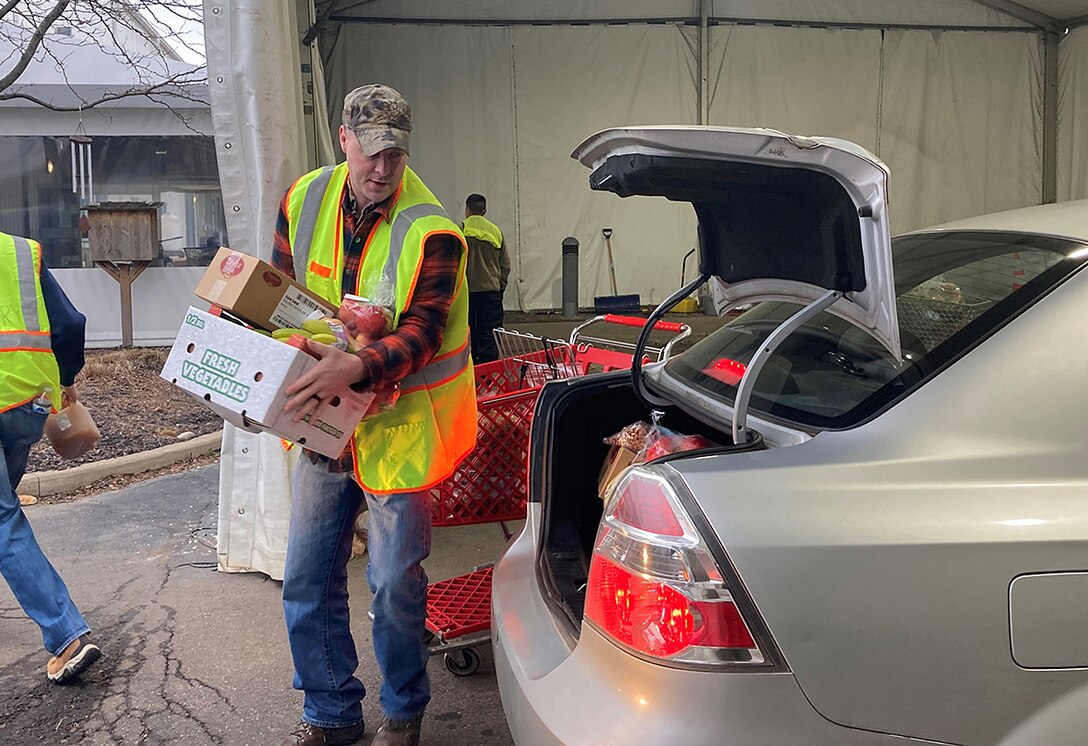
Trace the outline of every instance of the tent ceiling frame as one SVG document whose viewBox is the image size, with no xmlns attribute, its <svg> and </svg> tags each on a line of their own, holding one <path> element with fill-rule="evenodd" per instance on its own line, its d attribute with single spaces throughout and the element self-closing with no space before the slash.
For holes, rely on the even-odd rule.
<svg viewBox="0 0 1088 746">
<path fill-rule="evenodd" d="M 700 27 L 702 19 L 697 16 L 607 18 L 576 20 L 547 20 L 484 18 L 475 19 L 453 18 L 374 17 L 345 15 L 332 15 L 327 20 L 331 23 L 382 25 L 448 26 L 491 27 L 518 27 L 644 25 L 677 25 Z M 906 30 L 1018 33 L 1040 33 L 1043 29 L 1036 25 L 1015 26 L 954 25 L 948 24 L 912 24 L 815 21 L 719 16 L 707 16 L 708 26 L 729 25 L 798 27 L 845 29 Z"/>
<path fill-rule="evenodd" d="M 1012 0 L 971 0 L 975 3 L 992 9 L 1017 19 L 1031 24 L 1052 33 L 1060 33 L 1065 30 L 1065 25 L 1059 19 L 1020 4 Z"/>
<path fill-rule="evenodd" d="M 410 25 L 455 26 L 576 26 L 666 24 L 697 26 L 701 20 L 697 17 L 663 17 L 609 18 L 569 20 L 504 19 L 490 18 L 441 18 L 378 17 L 343 15 L 335 15 L 328 19 L 332 22 L 344 23 L 387 25 L 393 24 Z"/>
<path fill-rule="evenodd" d="M 309 46 L 320 34 L 325 28 L 336 13 L 366 4 L 373 0 L 358 0 L 350 5 L 346 4 L 349 0 L 330 0 L 329 3 L 306 32 L 302 40 L 302 46 Z"/>
<path fill-rule="evenodd" d="M 953 31 L 999 33 L 1040 33 L 1041 29 L 1034 25 L 1026 26 L 997 26 L 907 23 L 845 22 L 766 19 L 715 16 L 710 18 L 710 25 L 770 26 L 862 30 L 911 30 L 934 31 Z"/>
</svg>

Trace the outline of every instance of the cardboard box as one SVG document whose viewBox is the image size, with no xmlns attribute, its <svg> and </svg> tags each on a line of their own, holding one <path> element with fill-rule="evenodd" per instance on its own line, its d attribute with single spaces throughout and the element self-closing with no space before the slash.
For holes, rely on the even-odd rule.
<svg viewBox="0 0 1088 746">
<path fill-rule="evenodd" d="M 300 328 L 305 319 L 336 315 L 337 309 L 324 300 L 269 264 L 255 257 L 224 247 L 220 248 L 194 291 L 195 295 L 258 327 L 271 331 L 280 328 Z"/>
<path fill-rule="evenodd" d="M 606 499 L 611 487 L 629 466 L 633 465 L 638 454 L 631 450 L 619 445 L 612 445 L 602 465 L 598 481 L 598 494 L 602 500 Z"/>
<path fill-rule="evenodd" d="M 374 397 L 373 393 L 357 393 L 349 390 L 325 407 L 319 420 L 292 422 L 292 416 L 282 410 L 287 397 L 283 390 L 318 362 L 300 349 L 219 317 L 190 307 L 160 376 L 198 399 L 228 422 L 252 432 L 268 432 L 332 458 L 339 457 Z"/>
</svg>

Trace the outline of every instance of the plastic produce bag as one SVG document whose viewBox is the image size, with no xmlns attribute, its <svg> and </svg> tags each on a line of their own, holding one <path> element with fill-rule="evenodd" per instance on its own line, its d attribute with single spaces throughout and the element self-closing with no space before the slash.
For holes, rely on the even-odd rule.
<svg viewBox="0 0 1088 746">
<path fill-rule="evenodd" d="M 347 333 L 349 349 L 353 351 L 359 350 L 389 334 L 394 329 L 394 314 L 390 299 L 383 302 L 380 298 L 373 300 L 361 296 L 345 295 L 339 308 L 337 316 Z M 375 388 L 376 397 L 364 417 L 365 418 L 392 409 L 399 398 L 400 392 L 399 383 Z"/>
<path fill-rule="evenodd" d="M 661 425 L 660 420 L 664 413 L 656 410 L 651 413 L 653 424 L 645 440 L 645 448 L 639 453 L 638 462 L 651 461 L 658 458 L 675 453 L 711 447 L 717 444 L 702 435 L 688 435 L 674 431 Z"/>
<path fill-rule="evenodd" d="M 606 444 L 622 447 L 636 453 L 633 463 L 638 464 L 675 453 L 711 447 L 718 445 L 704 436 L 683 434 L 660 425 L 664 412 L 655 410 L 651 413 L 652 425 L 640 420 L 627 426 L 617 433 L 604 440 Z"/>
<path fill-rule="evenodd" d="M 652 428 L 650 424 L 644 421 L 639 421 L 626 426 L 615 434 L 604 439 L 605 444 L 613 446 L 619 446 L 636 453 L 641 452 L 646 445 L 646 440 L 650 433 Z"/>
</svg>

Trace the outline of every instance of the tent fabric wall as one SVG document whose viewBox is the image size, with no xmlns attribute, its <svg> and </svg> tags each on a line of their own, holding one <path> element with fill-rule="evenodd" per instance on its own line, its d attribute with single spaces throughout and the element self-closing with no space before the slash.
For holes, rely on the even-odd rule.
<svg viewBox="0 0 1088 746">
<path fill-rule="evenodd" d="M 267 259 L 270 255 L 279 201 L 292 181 L 308 169 L 300 71 L 299 32 L 294 6 L 260 0 L 204 0 L 206 41 L 217 154 L 232 247 Z M 261 571 L 278 580 L 283 578 L 290 504 L 290 472 L 293 455 L 286 453 L 277 437 L 238 430 L 227 424 L 224 431 L 217 541 L 218 569 L 231 572 Z"/>
<path fill-rule="evenodd" d="M 588 190 L 586 170 L 568 156 L 581 139 L 605 127 L 629 124 L 695 124 L 698 120 L 698 27 L 681 24 L 448 26 L 399 24 L 344 24 L 329 59 L 330 108 L 335 109 L 348 89 L 364 82 L 385 81 L 402 91 L 417 112 L 411 162 L 454 216 L 460 215 L 465 195 L 476 190 L 489 196 L 490 216 L 512 237 L 518 293 L 507 292 L 507 308 L 555 308 L 561 304 L 560 243 L 568 234 L 580 240 L 580 305 L 592 305 L 593 296 L 611 294 L 601 228 L 612 227 L 619 293 L 639 293 L 646 304 L 660 301 L 680 284 L 680 260 L 695 241 L 695 222 L 690 208 L 658 199 L 620 198 Z M 709 123 L 732 126 L 765 126 L 799 134 L 841 137 L 868 147 L 891 166 L 891 230 L 899 232 L 974 214 L 1038 203 L 1041 199 L 1042 35 L 1023 31 L 982 32 L 721 24 L 709 27 Z"/>
<path fill-rule="evenodd" d="M 632 124 L 694 124 L 697 120 L 697 98 L 689 29 L 672 26 L 633 26 L 514 28 L 512 32 L 516 69 L 516 128 L 522 298 L 527 308 L 553 308 L 561 306 L 561 242 L 566 235 L 580 240 L 580 305 L 592 305 L 594 295 L 612 295 L 602 228 L 611 226 L 619 294 L 640 293 L 645 301 L 660 301 L 679 286 L 681 257 L 695 244 L 697 222 L 690 206 L 658 199 L 634 197 L 625 199 L 588 189 L 588 169 L 570 158 L 570 152 L 586 137 L 604 128 Z"/>
<path fill-rule="evenodd" d="M 393 25 L 379 27 L 344 27 L 328 64 L 330 111 L 354 85 L 381 80 L 400 90 L 414 107 L 411 163 L 455 218 L 463 214 L 464 196 L 475 191 L 488 196 L 490 217 L 505 231 L 514 258 L 518 292 L 506 292 L 506 307 L 545 308 L 560 306 L 560 245 L 568 234 L 581 240 L 581 304 L 591 305 L 594 295 L 611 294 L 601 228 L 613 226 L 619 292 L 641 292 L 648 300 L 661 300 L 679 281 L 680 261 L 695 239 L 694 215 L 689 208 L 659 200 L 621 199 L 588 191 L 586 170 L 570 158 L 570 152 L 585 137 L 605 127 L 634 123 L 695 124 L 697 112 L 692 29 L 668 25 L 518 28 Z M 640 282 L 639 274 L 662 263 L 676 270 L 648 285 Z M 423 55 L 403 55 L 405 49 L 427 50 Z"/>
<path fill-rule="evenodd" d="M 743 127 L 767 127 L 797 134 L 831 136 L 852 140 L 875 153 L 877 141 L 882 33 L 878 30 L 735 26 L 712 27 L 710 37 L 710 124 Z"/>
<path fill-rule="evenodd" d="M 1042 45 L 1037 34 L 786 27 L 721 26 L 711 29 L 711 123 L 733 126 L 765 126 L 793 133 L 839 137 L 861 144 L 886 162 L 892 171 L 890 212 L 894 233 L 966 216 L 1037 203 L 1041 200 L 1041 131 Z"/>
<path fill-rule="evenodd" d="M 878 156 L 891 168 L 889 209 L 894 233 L 968 216 L 1040 203 L 1042 171 L 1042 43 L 1037 34 L 903 31 L 886 31 Z"/>
<path fill-rule="evenodd" d="M 1088 197 L 1088 95 L 1084 95 L 1088 88 L 1088 25 L 1071 31 L 1062 41 L 1059 48 L 1058 141 L 1057 171 L 1059 200 L 1078 199 Z"/>
<path fill-rule="evenodd" d="M 340 34 L 326 68 L 329 92 L 329 118 L 334 128 L 339 126 L 344 95 L 357 86 L 378 81 L 396 88 L 408 99 L 413 111 L 410 164 L 438 198 L 454 221 L 463 218 L 464 198 L 475 191 L 488 197 L 488 217 L 503 229 L 512 252 L 516 250 L 515 172 L 514 162 L 511 43 L 508 29 L 468 27 L 383 26 L 382 33 L 369 34 L 348 27 Z M 405 54 L 410 49 L 427 50 L 426 55 Z M 516 300 L 516 290 L 512 286 L 506 301 Z M 337 157 L 344 160 L 337 144 Z"/>
</svg>

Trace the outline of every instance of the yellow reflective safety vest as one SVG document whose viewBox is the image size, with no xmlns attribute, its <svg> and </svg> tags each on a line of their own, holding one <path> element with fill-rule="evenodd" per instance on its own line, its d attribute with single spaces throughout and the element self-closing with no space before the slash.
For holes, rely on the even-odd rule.
<svg viewBox="0 0 1088 746">
<path fill-rule="evenodd" d="M 471 215 L 466 217 L 462 225 L 463 232 L 465 236 L 479 239 L 490 243 L 497 248 L 501 248 L 503 241 L 502 231 L 493 223 L 482 216 L 478 215 Z"/>
<path fill-rule="evenodd" d="M 0 233 L 0 411 L 5 411 L 35 399 L 47 389 L 54 410 L 59 409 L 61 392 L 59 368 L 51 348 L 50 326 L 40 282 L 42 255 L 40 243 L 29 239 Z"/>
<path fill-rule="evenodd" d="M 425 367 L 401 381 L 400 397 L 392 410 L 369 417 L 359 424 L 352 439 L 356 482 L 375 495 L 428 489 L 452 474 L 456 466 L 475 446 L 477 427 L 475 385 L 469 350 L 468 291 L 465 276 L 465 250 L 462 254 L 453 300 L 439 350 Z M 395 324 L 410 305 L 422 259 L 425 238 L 436 233 L 452 233 L 464 244 L 463 236 L 432 193 L 407 166 L 388 220 L 379 220 L 366 239 L 356 288 L 342 288 L 344 261 L 342 199 L 347 179 L 347 164 L 315 170 L 299 178 L 290 189 L 288 200 L 289 235 L 296 278 L 305 278 L 306 286 L 337 306 L 346 292 L 374 299 L 378 287 L 395 288 Z"/>
</svg>

